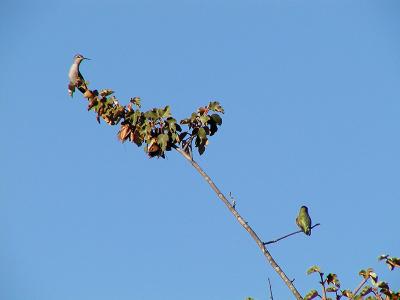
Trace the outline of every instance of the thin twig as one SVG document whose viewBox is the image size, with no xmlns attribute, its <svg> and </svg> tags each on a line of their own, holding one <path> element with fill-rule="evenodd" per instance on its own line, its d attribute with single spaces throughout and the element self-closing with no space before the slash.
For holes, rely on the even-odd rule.
<svg viewBox="0 0 400 300">
<path fill-rule="evenodd" d="M 326 291 L 325 282 L 323 279 L 323 273 L 319 273 L 320 275 L 321 280 L 320 283 L 322 286 L 323 295 L 322 299 L 325 300 L 327 299 Z"/>
<path fill-rule="evenodd" d="M 264 243 L 264 245 L 275 243 L 290 236 L 294 235 L 298 233 L 303 232 L 302 230 L 298 230 L 298 231 L 291 233 L 277 239 L 269 241 Z M 314 225 L 310 228 L 313 229 L 315 227 L 320 225 L 320 223 L 318 223 Z"/>
<path fill-rule="evenodd" d="M 353 297 L 350 299 L 353 299 L 365 283 L 368 281 L 369 277 L 367 277 L 363 279 L 358 286 L 354 291 L 353 293 Z"/>
<path fill-rule="evenodd" d="M 301 295 L 279 265 L 278 265 L 261 240 L 255 232 L 237 211 L 230 202 L 219 189 L 211 179 L 193 159 L 182 149 L 174 145 L 174 149 L 184 157 L 200 174 L 206 181 L 219 198 L 226 206 L 229 210 L 234 216 L 240 224 L 250 235 L 257 244 L 260 249 L 272 267 L 282 279 L 287 286 L 290 290 L 297 300 L 303 300 Z"/>
<path fill-rule="evenodd" d="M 189 145 L 190 147 L 192 146 L 192 142 L 195 136 L 193 135 L 187 139 L 183 148 L 184 152 L 185 150 L 185 153 Z"/>
<path fill-rule="evenodd" d="M 270 278 L 268 278 L 269 287 L 270 293 L 270 299 L 273 300 L 272 288 L 271 285 Z"/>
</svg>

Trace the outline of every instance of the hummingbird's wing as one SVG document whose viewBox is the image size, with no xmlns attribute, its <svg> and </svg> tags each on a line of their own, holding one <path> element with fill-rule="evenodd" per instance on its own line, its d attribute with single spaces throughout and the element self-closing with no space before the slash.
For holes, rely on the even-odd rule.
<svg viewBox="0 0 400 300">
<path fill-rule="evenodd" d="M 88 89 L 84 79 L 81 73 L 80 72 L 79 70 L 78 72 L 78 79 L 76 85 L 79 90 L 83 93 Z"/>
<path fill-rule="evenodd" d="M 303 229 L 300 223 L 299 218 L 300 217 L 296 217 L 296 223 L 301 230 L 303 230 Z"/>
<path fill-rule="evenodd" d="M 310 236 L 311 234 L 311 225 L 312 227 L 311 222 L 312 222 L 310 217 L 307 213 L 307 217 L 306 215 L 307 219 L 306 222 L 307 224 L 305 233 Z"/>
</svg>

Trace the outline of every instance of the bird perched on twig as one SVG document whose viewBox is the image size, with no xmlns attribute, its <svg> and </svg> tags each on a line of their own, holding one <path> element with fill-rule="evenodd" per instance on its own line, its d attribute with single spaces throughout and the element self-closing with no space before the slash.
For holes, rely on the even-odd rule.
<svg viewBox="0 0 400 300">
<path fill-rule="evenodd" d="M 86 58 L 80 54 L 75 54 L 74 59 L 72 66 L 70 67 L 69 74 L 69 79 L 70 81 L 68 87 L 68 92 L 71 97 L 72 97 L 76 87 L 83 93 L 87 90 L 87 85 L 86 87 L 85 81 L 82 75 L 79 70 L 80 63 L 84 60 L 89 60 L 89 58 Z"/>
<path fill-rule="evenodd" d="M 310 236 L 311 234 L 311 224 L 312 222 L 308 212 L 308 208 L 306 206 L 302 206 L 296 219 L 296 223 L 299 227 L 306 235 Z"/>
</svg>

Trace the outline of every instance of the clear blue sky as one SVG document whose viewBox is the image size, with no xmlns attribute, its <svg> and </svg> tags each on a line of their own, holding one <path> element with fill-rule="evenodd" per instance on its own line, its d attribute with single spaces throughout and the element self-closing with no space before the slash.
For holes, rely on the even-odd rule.
<svg viewBox="0 0 400 300">
<path fill-rule="evenodd" d="M 254 1 L 6 1 L 0 3 L 0 81 L 1 91 L 0 246 L 0 300 L 106 300 L 110 299 L 239 300 L 251 295 L 258 300 L 267 299 L 267 277 L 271 278 L 275 299 L 290 299 L 290 294 L 256 246 L 189 164 L 175 153 L 169 153 L 166 160 L 148 159 L 140 148 L 117 141 L 115 128 L 97 124 L 93 114 L 86 111 L 86 103 L 78 95 L 71 100 L 67 93 L 67 74 L 73 55 L 79 52 L 91 58 L 82 65 L 82 72 L 94 88 L 112 88 L 123 103 L 133 96 L 141 96 L 145 109 L 169 104 L 176 118 L 182 118 L 210 100 L 219 100 L 226 109 L 222 128 L 212 140 L 204 157 L 196 158 L 225 193 L 232 192 L 237 199 L 237 208 L 265 241 L 296 230 L 295 217 L 300 206 L 307 205 L 314 221 L 323 223 L 310 237 L 298 235 L 270 247 L 272 253 L 302 293 L 317 287 L 317 278 L 304 275 L 308 267 L 318 263 L 325 271 L 338 273 L 344 287 L 353 288 L 359 283 L 358 270 L 371 266 L 399 289 L 400 272 L 390 272 L 376 258 L 382 253 L 400 256 L 399 221 L 400 193 L 400 2 L 359 0 L 305 1 L 268 0 Z"/>
</svg>

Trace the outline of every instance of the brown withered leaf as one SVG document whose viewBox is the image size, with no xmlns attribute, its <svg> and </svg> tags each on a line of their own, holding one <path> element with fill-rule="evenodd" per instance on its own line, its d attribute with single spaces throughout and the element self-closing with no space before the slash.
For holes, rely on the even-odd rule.
<svg viewBox="0 0 400 300">
<path fill-rule="evenodd" d="M 149 150 L 148 148 L 149 153 L 153 153 L 158 151 L 160 148 L 157 144 L 152 144 L 149 148 Z"/>
<path fill-rule="evenodd" d="M 208 107 L 202 107 L 198 108 L 198 113 L 202 115 L 206 115 L 207 114 L 209 110 Z"/>
<path fill-rule="evenodd" d="M 112 119 L 107 116 L 103 116 L 103 118 L 108 125 L 114 125 L 114 121 Z"/>
<path fill-rule="evenodd" d="M 118 137 L 118 138 L 121 142 L 125 142 L 125 141 L 129 136 L 129 135 L 131 132 L 131 130 L 128 124 L 121 126 L 120 132 L 119 130 L 117 137 Z"/>
</svg>

